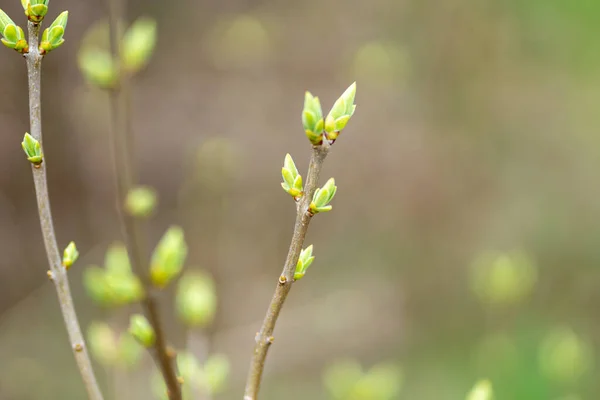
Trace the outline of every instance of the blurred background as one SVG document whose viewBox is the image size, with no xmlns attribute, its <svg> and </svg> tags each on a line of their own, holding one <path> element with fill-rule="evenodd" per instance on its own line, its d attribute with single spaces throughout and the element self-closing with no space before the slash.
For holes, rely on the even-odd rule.
<svg viewBox="0 0 600 400">
<path fill-rule="evenodd" d="M 306 241 L 315 245 L 316 259 L 305 278 L 294 287 L 281 315 L 267 363 L 262 392 L 263 399 L 420 399 L 462 399 L 478 379 L 490 378 L 498 399 L 593 399 L 600 393 L 593 351 L 600 345 L 600 136 L 600 2 L 589 0 L 445 0 L 302 1 L 258 0 L 128 2 L 128 23 L 142 14 L 157 19 L 159 36 L 153 60 L 134 80 L 133 112 L 139 182 L 156 188 L 160 199 L 155 217 L 146 224 L 146 239 L 152 247 L 171 223 L 183 226 L 189 247 L 188 268 L 206 270 L 215 278 L 219 309 L 211 328 L 190 335 L 176 319 L 172 290 L 166 291 L 160 303 L 171 344 L 181 349 L 186 343 L 227 356 L 231 366 L 227 384 L 215 399 L 241 399 L 254 340 L 279 276 L 292 232 L 295 208 L 279 184 L 284 155 L 289 151 L 304 175 L 311 150 L 299 121 L 305 89 L 320 97 L 325 112 L 351 82 L 358 81 L 357 111 L 328 156 L 322 178 L 335 177 L 338 189 L 333 212 L 314 218 Z M 18 146 L 28 126 L 26 68 L 20 56 L 7 49 L 0 52 L 0 126 L 0 399 L 85 399 L 61 318 L 53 285 L 46 279 L 47 264 L 40 232 L 30 168 Z M 45 58 L 43 72 L 44 139 L 51 199 L 60 248 L 75 240 L 82 256 L 69 273 L 78 314 L 84 330 L 94 321 L 105 321 L 117 332 L 125 331 L 133 308 L 101 309 L 86 295 L 81 276 L 88 265 L 102 265 L 107 248 L 120 239 L 108 136 L 108 96 L 85 82 L 76 64 L 84 34 L 107 15 L 103 2 L 51 0 L 49 18 L 68 8 L 70 15 L 65 46 Z M 97 363 L 97 373 L 109 399 L 151 399 L 152 362 L 146 355 L 135 368 L 121 369 Z M 25 18 L 18 0 L 4 1 L 1 7 L 22 27 Z"/>
</svg>

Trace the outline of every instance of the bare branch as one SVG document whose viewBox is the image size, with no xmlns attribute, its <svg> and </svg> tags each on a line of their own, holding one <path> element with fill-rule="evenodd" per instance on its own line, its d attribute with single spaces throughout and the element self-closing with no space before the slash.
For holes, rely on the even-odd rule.
<svg viewBox="0 0 600 400">
<path fill-rule="evenodd" d="M 90 400 L 102 400 L 103 398 L 95 376 L 93 370 L 84 339 L 82 335 L 70 291 L 66 267 L 63 267 L 54 229 L 48 192 L 46 170 L 47 163 L 45 159 L 42 164 L 32 166 L 33 176 L 35 187 L 40 220 L 44 242 L 50 268 L 48 275 L 54 283 L 57 293 L 61 310 L 76 361 Z M 41 65 L 43 57 L 38 50 L 39 25 L 28 21 L 29 45 L 29 53 L 25 54 L 28 74 L 30 128 L 30 134 L 43 145 L 42 140 L 41 105 Z"/>
<path fill-rule="evenodd" d="M 295 270 L 312 215 L 309 211 L 309 206 L 318 185 L 318 181 L 322 166 L 329 150 L 329 146 L 325 141 L 324 144 L 313 147 L 304 194 L 297 204 L 297 215 L 293 235 L 284 267 L 260 330 L 256 336 L 256 342 L 246 384 L 244 400 L 257 400 L 268 350 L 274 339 L 273 334 L 276 322 L 293 283 Z"/>
<path fill-rule="evenodd" d="M 155 343 L 151 353 L 164 378 L 170 400 L 182 400 L 180 383 L 178 382 L 172 358 L 168 354 L 166 336 L 162 325 L 154 288 L 149 279 L 149 262 L 145 251 L 144 240 L 139 220 L 127 214 L 123 208 L 127 194 L 132 188 L 136 179 L 133 166 L 133 136 L 131 126 L 131 95 L 129 78 L 125 71 L 120 71 L 118 85 L 110 91 L 111 115 L 112 124 L 110 136 L 112 144 L 119 214 L 122 230 L 130 257 L 133 270 L 142 280 L 146 294 L 141 303 L 144 314 L 152 326 L 156 335 Z M 111 49 L 114 57 L 118 59 L 120 52 L 120 42 L 119 21 L 123 14 L 122 9 L 123 5 L 120 0 L 109 0 L 109 16 Z"/>
</svg>

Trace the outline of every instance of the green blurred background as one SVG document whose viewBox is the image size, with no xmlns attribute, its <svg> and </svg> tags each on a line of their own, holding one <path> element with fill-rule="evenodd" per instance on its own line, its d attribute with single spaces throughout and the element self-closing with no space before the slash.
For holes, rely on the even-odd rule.
<svg viewBox="0 0 600 400">
<path fill-rule="evenodd" d="M 354 359 L 366 368 L 386 362 L 402 371 L 394 383 L 400 392 L 384 398 L 368 392 L 352 399 L 461 400 L 479 378 L 491 379 L 498 399 L 595 399 L 600 393 L 593 353 L 600 343 L 600 43 L 600 3 L 596 0 L 444 0 L 303 1 L 263 0 L 129 2 L 128 20 L 144 14 L 158 20 L 159 39 L 154 59 L 134 83 L 134 125 L 141 182 L 158 188 L 160 208 L 147 227 L 147 239 L 153 244 L 172 222 L 184 226 L 190 248 L 189 266 L 210 270 L 217 282 L 219 309 L 215 324 L 205 335 L 212 350 L 228 355 L 232 366 L 228 387 L 217 399 L 240 399 L 255 335 L 271 296 L 290 241 L 295 209 L 279 185 L 284 154 L 290 151 L 302 172 L 307 167 L 310 148 L 299 121 L 305 89 L 319 95 L 326 111 L 351 81 L 358 81 L 357 111 L 326 162 L 323 179 L 333 175 L 339 188 L 333 212 L 314 219 L 307 241 L 315 244 L 316 262 L 291 294 L 277 328 L 264 379 L 263 399 L 332 399 L 330 365 L 339 359 Z M 0 399 L 81 399 L 85 396 L 61 321 L 53 286 L 48 281 L 30 170 L 18 145 L 28 126 L 25 64 L 17 54 L 6 49 L 0 52 L 0 329 Z M 77 70 L 77 54 L 84 32 L 107 15 L 103 2 L 51 0 L 50 17 L 67 8 L 70 13 L 65 46 L 45 58 L 43 72 L 44 137 L 51 198 L 60 247 L 75 239 L 82 256 L 69 273 L 82 326 L 94 320 L 109 321 L 116 330 L 125 330 L 130 310 L 102 311 L 85 295 L 80 274 L 86 265 L 101 264 L 108 245 L 120 239 L 109 153 L 107 95 L 87 85 Z M 108 399 L 148 399 L 152 363 L 147 358 L 138 369 L 126 372 L 97 367 Z M 171 292 L 161 300 L 171 342 L 182 347 L 187 336 L 174 317 Z M 25 24 L 18 0 L 4 1 L 2 7 L 18 24 Z"/>
</svg>

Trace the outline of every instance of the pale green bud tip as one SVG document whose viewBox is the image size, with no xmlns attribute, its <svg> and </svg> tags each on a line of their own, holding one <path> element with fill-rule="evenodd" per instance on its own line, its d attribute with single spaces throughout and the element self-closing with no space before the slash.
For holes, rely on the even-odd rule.
<svg viewBox="0 0 600 400">
<path fill-rule="evenodd" d="M 327 138 L 332 142 L 336 140 L 340 133 L 346 126 L 350 118 L 355 113 L 356 106 L 354 103 L 356 92 L 356 82 L 355 82 L 347 88 L 334 104 L 325 121 L 325 129 Z"/>
<path fill-rule="evenodd" d="M 69 243 L 69 244 L 65 249 L 63 254 L 63 258 L 62 262 L 64 267 L 68 270 L 72 265 L 78 258 L 79 257 L 79 253 L 74 242 L 73 241 Z"/>
<path fill-rule="evenodd" d="M 139 343 L 148 348 L 152 347 L 155 342 L 155 335 L 154 331 L 152 327 L 146 318 L 142 315 L 138 314 L 131 315 L 130 323 L 129 332 Z"/>
<path fill-rule="evenodd" d="M 4 32 L 7 26 L 12 25 L 16 25 L 12 19 L 1 9 L 0 10 L 0 32 L 4 37 Z"/>
<path fill-rule="evenodd" d="M 311 245 L 301 251 L 296 267 L 294 276 L 294 280 L 298 280 L 304 277 L 309 266 L 311 265 L 315 258 L 312 254 L 313 250 L 313 245 Z"/>
<path fill-rule="evenodd" d="M 282 175 L 283 181 L 281 184 L 282 188 L 293 197 L 297 199 L 301 197 L 303 193 L 303 183 L 301 175 L 299 174 L 295 164 L 290 154 L 286 154 L 284 161 L 284 165 L 282 169 Z"/>
<path fill-rule="evenodd" d="M 311 203 L 309 207 L 309 211 L 313 214 L 330 211 L 333 207 L 329 204 L 335 195 L 337 190 L 337 186 L 335 186 L 335 182 L 334 178 L 330 178 L 323 187 L 316 190 Z"/>
<path fill-rule="evenodd" d="M 197 273 L 188 274 L 182 277 L 179 283 L 176 298 L 176 306 L 179 318 L 188 326 L 193 327 L 204 327 L 210 324 L 214 317 L 217 306 L 217 297 L 213 280 L 207 273 Z"/>
<path fill-rule="evenodd" d="M 42 152 L 41 145 L 38 140 L 33 137 L 28 133 L 25 133 L 23 141 L 21 144 L 24 151 L 27 157 L 27 160 L 31 162 L 35 167 L 39 167 L 43 161 L 43 156 Z"/>
<path fill-rule="evenodd" d="M 188 249 L 182 228 L 175 226 L 171 226 L 163 236 L 154 251 L 151 259 L 150 274 L 151 279 L 154 285 L 162 289 L 175 278 L 179 275 L 183 267 L 184 262 L 187 256 Z"/>
<path fill-rule="evenodd" d="M 137 217 L 146 217 L 152 214 L 155 208 L 157 201 L 157 196 L 155 191 L 153 188 L 145 186 L 138 186 L 138 187 L 131 189 L 128 194 L 125 203 L 125 210 L 131 215 Z"/>
<path fill-rule="evenodd" d="M 466 400 L 492 400 L 493 396 L 492 383 L 488 380 L 481 380 L 476 384 L 468 395 Z"/>
</svg>

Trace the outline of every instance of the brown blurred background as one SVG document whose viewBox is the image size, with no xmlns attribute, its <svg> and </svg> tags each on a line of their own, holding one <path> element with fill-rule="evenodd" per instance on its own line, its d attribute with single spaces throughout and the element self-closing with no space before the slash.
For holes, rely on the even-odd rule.
<svg viewBox="0 0 600 400">
<path fill-rule="evenodd" d="M 490 0 L 256 1 L 181 1 L 129 1 L 129 20 L 145 14 L 158 20 L 159 41 L 151 64 L 134 82 L 134 125 L 140 182 L 156 187 L 160 195 L 159 213 L 147 225 L 147 240 L 154 244 L 171 223 L 183 225 L 190 248 L 189 265 L 210 270 L 218 284 L 219 313 L 210 334 L 211 348 L 226 354 L 233 364 L 228 389 L 217 399 L 240 399 L 255 335 L 271 296 L 291 237 L 295 208 L 279 186 L 283 156 L 289 151 L 304 174 L 310 150 L 299 119 L 305 89 L 320 96 L 325 112 L 351 81 L 358 81 L 357 111 L 327 160 L 322 181 L 333 175 L 339 188 L 332 212 L 314 219 L 307 241 L 315 244 L 316 261 L 301 284 L 295 285 L 278 325 L 264 381 L 263 399 L 329 399 L 321 378 L 324 367 L 339 357 L 354 357 L 367 367 L 382 361 L 397 363 L 403 370 L 402 400 L 461 399 L 478 378 L 491 377 L 499 399 L 598 399 L 600 388 L 592 362 L 576 381 L 557 383 L 538 370 L 538 346 L 556 326 L 568 326 L 591 348 L 600 344 L 600 135 L 600 2 L 587 0 L 494 1 Z M 14 51 L 0 51 L 0 339 L 0 399 L 84 399 L 51 283 L 46 280 L 46 261 L 39 227 L 30 168 L 18 146 L 28 125 L 25 63 Z M 85 294 L 80 276 L 86 265 L 101 264 L 108 244 L 120 239 L 108 139 L 108 96 L 86 84 L 77 68 L 77 51 L 87 28 L 107 15 L 103 2 L 51 0 L 49 16 L 68 8 L 70 15 L 65 46 L 45 58 L 43 70 L 43 108 L 45 149 L 54 217 L 60 247 L 75 239 L 82 257 L 69 274 L 82 326 L 98 318 L 125 330 L 129 311 L 103 312 Z M 480 254 L 487 252 L 527 252 L 538 272 L 534 288 L 509 306 L 486 306 L 470 287 L 471 266 Z M 103 387 L 129 391 L 114 398 L 149 399 L 148 377 L 152 365 L 147 359 L 143 367 L 118 379 L 98 367 Z M 517 361 L 510 365 L 480 351 L 486 339 L 500 335 L 510 342 Z M 162 305 L 171 341 L 180 347 L 186 335 L 175 319 L 170 292 L 165 294 Z M 25 23 L 18 0 L 4 1 L 1 7 L 21 25 Z"/>
</svg>

